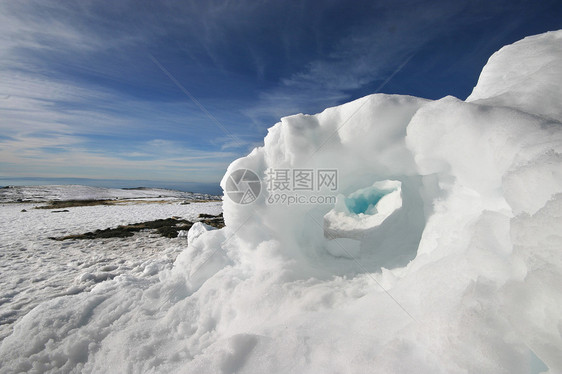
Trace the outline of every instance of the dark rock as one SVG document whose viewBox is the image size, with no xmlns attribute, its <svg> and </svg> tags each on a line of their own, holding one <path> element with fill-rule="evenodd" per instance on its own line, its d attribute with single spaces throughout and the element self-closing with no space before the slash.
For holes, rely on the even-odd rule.
<svg viewBox="0 0 562 374">
<path fill-rule="evenodd" d="M 199 218 L 203 218 L 201 222 L 219 229 L 225 226 L 223 214 L 224 213 L 220 213 L 219 215 L 212 215 L 203 213 L 198 215 Z"/>
<path fill-rule="evenodd" d="M 213 219 L 214 218 L 218 218 L 223 217 L 223 213 L 221 213 L 218 215 L 214 215 L 202 213 L 197 217 L 202 218 L 209 218 Z"/>
<path fill-rule="evenodd" d="M 181 219 L 169 218 L 167 219 L 162 219 L 121 226 L 114 228 L 109 228 L 92 232 L 88 232 L 83 234 L 71 235 L 60 237 L 50 237 L 50 239 L 61 241 L 61 240 L 74 239 L 88 239 L 111 238 L 123 238 L 133 236 L 135 232 L 148 229 L 156 230 L 162 237 L 175 238 L 180 230 L 187 230 L 192 226 L 193 222 Z"/>
</svg>

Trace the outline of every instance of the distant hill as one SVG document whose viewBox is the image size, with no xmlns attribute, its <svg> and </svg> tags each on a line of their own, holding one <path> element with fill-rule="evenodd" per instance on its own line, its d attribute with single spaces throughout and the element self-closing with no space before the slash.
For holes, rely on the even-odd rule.
<svg viewBox="0 0 562 374">
<path fill-rule="evenodd" d="M 20 202 L 24 201 L 33 202 L 42 202 L 56 200 L 99 200 L 122 199 L 172 198 L 192 200 L 221 200 L 219 196 L 207 194 L 178 191 L 169 189 L 150 188 L 146 187 L 128 188 L 119 189 L 115 188 L 107 188 L 78 185 L 45 185 L 43 186 L 7 186 L 0 189 L 0 202 Z"/>
</svg>

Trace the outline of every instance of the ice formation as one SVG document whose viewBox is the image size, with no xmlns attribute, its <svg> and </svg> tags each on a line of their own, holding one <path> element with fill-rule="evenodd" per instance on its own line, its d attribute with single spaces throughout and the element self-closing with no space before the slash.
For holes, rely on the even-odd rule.
<svg viewBox="0 0 562 374">
<path fill-rule="evenodd" d="M 187 233 L 187 242 L 192 245 L 198 237 L 199 237 L 204 233 L 208 231 L 215 230 L 215 228 L 206 224 L 202 222 L 196 222 L 192 226 Z"/>
<path fill-rule="evenodd" d="M 362 188 L 346 196 L 340 194 L 337 197 L 337 201 L 333 209 L 328 212 L 324 217 L 325 226 L 324 231 L 327 237 L 331 238 L 344 237 L 348 237 L 360 239 L 374 229 L 380 226 L 388 217 L 401 208 L 402 204 L 401 193 L 401 182 L 397 181 L 383 181 L 374 183 L 373 186 Z"/>
<path fill-rule="evenodd" d="M 13 332 L 0 346 L 0 372 L 44 372 L 325 373 L 562 373 L 562 125 L 562 30 L 527 38 L 502 49 L 491 57 L 467 102 L 449 96 L 436 101 L 397 95 L 371 95 L 317 114 L 286 117 L 270 129 L 263 146 L 230 165 L 222 185 L 235 170 L 248 169 L 265 178 L 269 169 L 339 170 L 337 191 L 323 190 L 323 194 L 339 195 L 336 204 L 270 204 L 265 183 L 256 201 L 244 205 L 225 198 L 223 205 L 226 228 L 202 233 L 180 254 L 171 270 L 160 272 L 158 282 L 123 276 L 99 284 L 91 292 L 58 298 L 40 305 L 18 322 Z"/>
</svg>

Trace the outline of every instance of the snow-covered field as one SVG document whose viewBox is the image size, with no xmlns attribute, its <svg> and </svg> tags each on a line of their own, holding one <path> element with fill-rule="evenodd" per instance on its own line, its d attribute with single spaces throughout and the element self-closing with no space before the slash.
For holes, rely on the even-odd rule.
<svg viewBox="0 0 562 374">
<path fill-rule="evenodd" d="M 53 213 L 53 209 L 33 209 L 43 204 L 20 203 L 0 205 L 0 230 L 2 237 L 0 244 L 0 339 L 11 333 L 13 322 L 24 315 L 41 302 L 58 296 L 78 293 L 91 290 L 97 283 L 124 274 L 140 275 L 147 280 L 161 269 L 171 266 L 177 255 L 187 244 L 185 237 L 170 239 L 148 231 L 140 232 L 129 238 L 110 238 L 104 239 L 55 241 L 48 238 L 87 232 L 110 227 L 172 217 L 180 217 L 194 222 L 200 213 L 220 214 L 222 202 L 180 204 L 191 195 L 168 190 L 168 196 L 183 197 L 179 200 L 173 199 L 163 203 L 151 203 L 153 195 L 162 197 L 162 190 L 127 191 L 125 197 L 120 191 L 82 186 L 45 186 L 41 187 L 19 187 L 11 189 L 19 192 L 16 196 L 26 196 L 38 201 L 50 200 L 87 199 L 127 198 L 137 200 L 114 206 L 103 205 L 67 208 L 68 212 Z"/>
<path fill-rule="evenodd" d="M 338 170 L 338 189 L 321 191 L 337 199 L 325 204 L 272 204 L 264 181 L 256 202 L 241 205 L 226 197 L 223 206 L 226 228 L 203 233 L 180 252 L 172 266 L 171 257 L 128 258 L 122 275 L 98 283 L 88 291 L 52 298 L 41 303 L 14 324 L 13 331 L 0 345 L 0 373 L 405 373 L 562 373 L 562 30 L 527 38 L 500 50 L 489 59 L 471 96 L 465 101 L 450 97 L 434 101 L 399 95 L 371 95 L 317 114 L 286 117 L 270 129 L 263 146 L 231 164 L 222 182 L 223 190 L 232 191 L 234 170 L 247 169 L 264 179 L 270 170 Z M 28 286 L 36 275 L 44 288 L 50 284 L 38 274 L 56 274 L 90 263 L 86 253 L 108 253 L 103 248 L 77 249 L 74 263 L 59 254 L 69 248 L 37 240 L 33 227 L 40 227 L 49 235 L 56 228 L 52 219 L 66 219 L 47 212 L 19 213 L 12 205 L 3 207 L 3 225 L 14 228 L 3 241 L 11 253 L 20 253 L 24 275 L 15 270 L 13 278 Z M 76 225 L 83 229 L 89 216 L 104 227 L 126 218 L 104 213 L 121 207 L 97 207 L 77 213 L 76 223 L 57 223 L 59 231 Z M 92 277 L 69 276 L 66 286 L 55 287 L 60 294 Z M 116 266 L 126 253 L 140 252 L 135 242 L 107 263 Z M 43 272 L 33 253 L 40 251 L 53 258 Z M 94 257 L 93 264 L 73 273 L 103 274 Z M 174 254 L 174 245 L 161 243 L 163 256 Z M 255 195 L 255 179 L 246 182 Z M 313 192 L 299 191 L 308 201 Z M 5 297 L 11 301 L 19 297 L 16 293 Z M 141 207 L 138 214 L 152 214 Z M 184 209 L 178 205 L 162 209 Z M 208 209 L 220 208 L 212 202 Z"/>
</svg>

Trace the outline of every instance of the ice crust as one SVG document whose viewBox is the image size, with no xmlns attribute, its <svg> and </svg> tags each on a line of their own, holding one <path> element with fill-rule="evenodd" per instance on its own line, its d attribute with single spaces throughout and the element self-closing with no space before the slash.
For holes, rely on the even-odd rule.
<svg viewBox="0 0 562 374">
<path fill-rule="evenodd" d="M 562 34 L 558 31 L 555 31 L 528 37 L 511 45 L 504 47 L 494 54 L 483 69 L 477 85 L 466 101 L 499 106 L 505 106 L 553 119 L 562 122 L 562 105 L 560 105 L 560 88 L 562 84 L 562 61 L 560 57 L 562 53 Z"/>
<path fill-rule="evenodd" d="M 376 229 L 391 215 L 402 207 L 401 188 L 401 182 L 397 181 L 381 181 L 375 183 L 371 186 L 360 189 L 346 196 L 339 194 L 335 205 L 324 217 L 324 234 L 328 239 L 343 238 L 352 238 L 360 240 Z"/>
<path fill-rule="evenodd" d="M 532 37 L 503 48 L 491 57 L 467 102 L 449 96 L 435 101 L 399 95 L 371 95 L 315 115 L 290 115 L 270 129 L 262 147 L 231 164 L 223 180 L 223 189 L 230 172 L 248 168 L 262 178 L 270 168 L 338 169 L 337 204 L 268 204 L 265 182 L 256 202 L 242 205 L 225 198 L 223 204 L 226 228 L 202 233 L 181 252 L 172 268 L 159 271 L 158 279 L 124 275 L 98 284 L 91 292 L 61 297 L 39 305 L 16 324 L 14 331 L 0 346 L 0 372 L 267 373 L 536 373 L 544 369 L 552 374 L 562 372 L 562 126 L 560 118 L 562 64 L 561 30 Z"/>
</svg>

